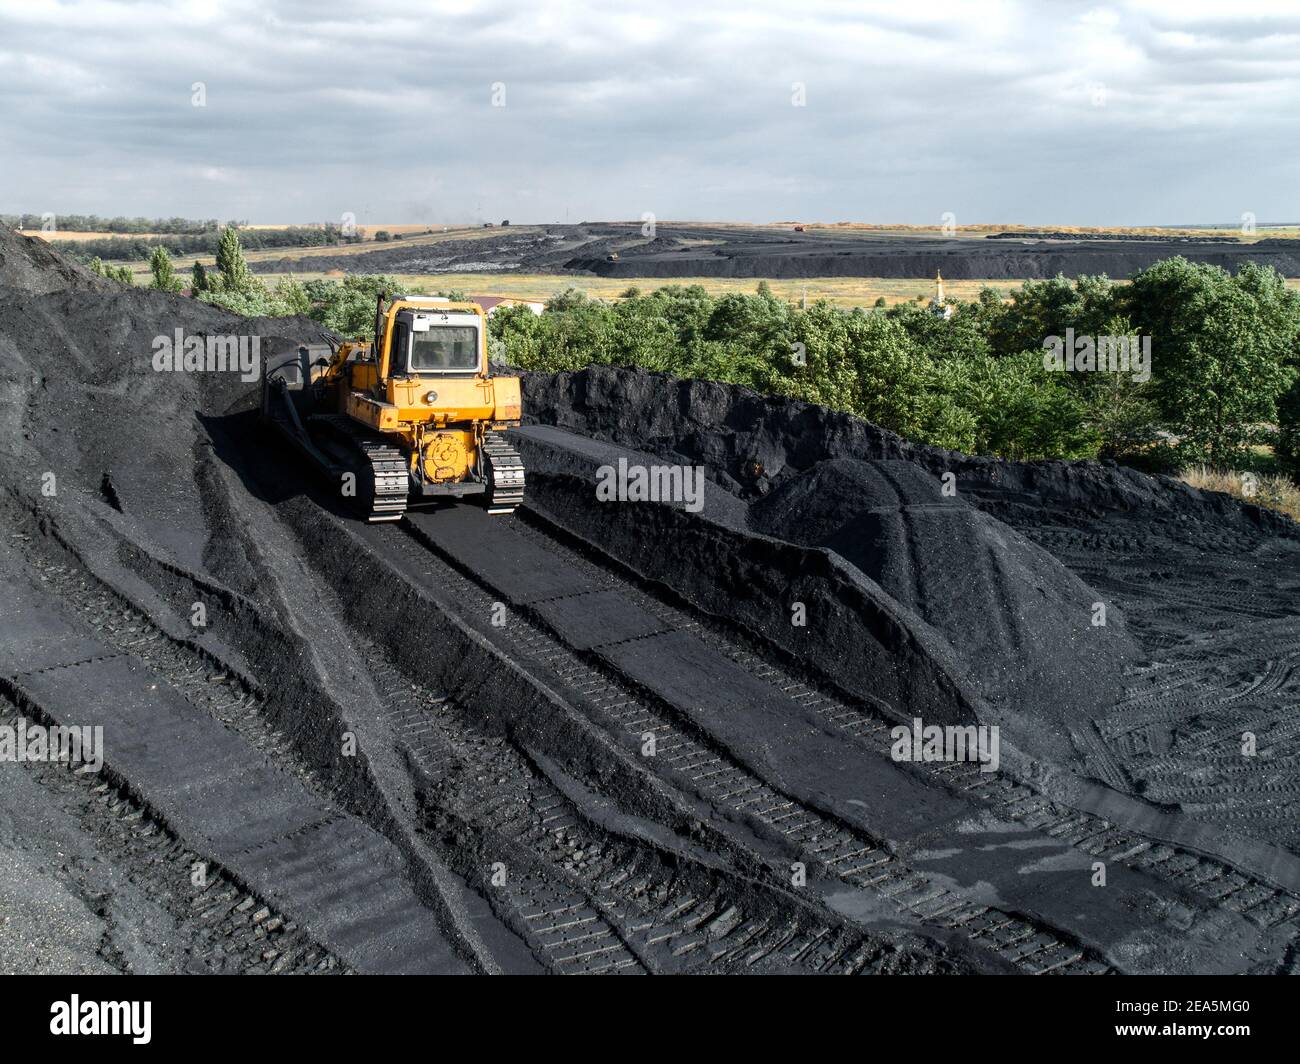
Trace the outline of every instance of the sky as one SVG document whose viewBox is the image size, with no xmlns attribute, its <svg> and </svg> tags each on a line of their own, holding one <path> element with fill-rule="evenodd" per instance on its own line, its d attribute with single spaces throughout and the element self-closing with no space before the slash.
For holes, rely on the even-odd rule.
<svg viewBox="0 0 1300 1064">
<path fill-rule="evenodd" d="M 510 2 L 438 0 L 141 2 L 0 0 L 0 211 L 236 219 L 259 223 L 333 221 L 430 223 L 639 219 L 688 220 L 1124 225 L 1300 221 L 1300 5 L 1291 0 L 1137 0 L 1099 5 L 1041 0 L 870 0 Z"/>
</svg>

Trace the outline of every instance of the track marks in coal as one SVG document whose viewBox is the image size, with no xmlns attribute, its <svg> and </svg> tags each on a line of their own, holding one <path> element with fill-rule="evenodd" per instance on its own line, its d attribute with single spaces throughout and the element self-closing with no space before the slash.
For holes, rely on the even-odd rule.
<svg viewBox="0 0 1300 1064">
<path fill-rule="evenodd" d="M 132 794 L 127 783 L 80 772 L 60 763 L 34 762 L 24 764 L 54 806 L 71 816 L 94 842 L 97 851 L 148 900 L 171 919 L 167 927 L 149 926 L 148 937 L 163 941 L 180 969 L 190 973 L 297 974 L 348 972 L 348 967 L 257 894 L 247 890 L 217 864 L 191 849 Z M 71 866 L 63 874 L 75 877 L 74 888 L 104 920 L 114 920 L 112 898 Z M 110 933 L 102 947 L 104 958 L 120 971 L 134 971 L 131 961 L 114 942 L 117 936 Z M 35 723 L 8 699 L 0 696 L 0 724 L 12 726 Z M 122 928 L 122 935 L 138 935 L 137 929 Z"/>
<path fill-rule="evenodd" d="M 1269 942 L 1296 936 L 1294 919 L 1300 904 L 1293 895 L 1243 875 L 1221 861 L 1180 850 L 1046 798 L 1004 776 L 990 777 L 971 764 L 942 763 L 926 767 L 945 779 L 945 784 L 985 807 L 993 815 L 1062 840 L 1088 857 L 1117 863 L 1200 898 L 1203 904 L 1246 917 Z M 565 565 L 579 568 L 589 583 L 620 588 L 669 630 L 687 630 L 726 649 L 756 675 L 769 678 L 799 704 L 823 713 L 827 721 L 858 735 L 883 755 L 889 744 L 885 719 L 865 707 L 853 709 L 765 661 L 756 651 L 740 649 L 734 633 L 723 636 L 672 605 L 667 605 L 557 542 L 540 529 L 516 521 L 518 531 L 545 546 Z M 544 658 L 553 669 L 557 659 L 569 658 L 563 669 L 577 690 L 591 697 L 610 688 L 609 705 L 629 710 L 623 724 L 633 741 L 644 730 L 668 730 L 673 726 L 640 700 L 571 654 L 553 651 Z M 680 756 L 688 771 L 698 765 L 715 780 L 727 781 L 726 754 L 678 733 L 669 757 Z M 741 798 L 745 809 L 770 815 L 788 813 L 792 803 L 762 786 L 746 788 L 751 781 L 722 782 L 724 796 Z M 517 631 L 514 636 L 517 653 L 538 655 L 530 643 L 547 643 L 545 630 L 533 630 L 521 645 Z M 471 591 L 457 583 L 457 599 L 466 600 Z M 1262 955 L 1259 964 L 1266 970 L 1271 963 Z"/>
<path fill-rule="evenodd" d="M 991 952 L 990 963 L 1007 963 L 1024 972 L 1101 972 L 1109 969 L 1099 958 L 1025 919 L 998 911 L 915 871 L 888 850 L 882 839 L 869 837 L 795 801 L 735 762 L 725 749 L 712 744 L 606 670 L 568 648 L 543 627 L 517 615 L 494 635 L 518 664 L 562 689 L 624 748 L 634 748 L 648 731 L 656 736 L 657 756 L 644 759 L 646 767 L 689 800 L 711 807 L 742 828 L 737 838 L 753 837 L 757 855 L 770 864 L 776 854 L 806 863 L 810 877 L 833 881 L 873 899 L 872 908 L 935 935 L 953 934 Z M 418 562 L 427 580 L 454 598 L 468 617 L 489 617 L 495 593 L 432 554 Z M 583 563 L 551 541 L 548 548 L 567 564 Z M 610 574 L 593 568 L 592 578 L 623 588 Z M 673 618 L 670 627 L 695 629 L 698 621 Z"/>
<path fill-rule="evenodd" d="M 562 972 L 642 972 L 793 969 L 817 971 L 936 970 L 932 947 L 901 946 L 847 925 L 832 913 L 815 911 L 784 891 L 726 869 L 723 863 L 678 852 L 625 827 L 616 830 L 592 820 L 549 777 L 559 770 L 511 739 L 484 731 L 466 710 L 384 661 L 379 645 L 370 645 L 365 656 L 419 781 L 424 832 L 452 867 L 489 900 L 500 918 L 530 945 L 549 971 Z M 365 530 L 381 558 L 411 547 L 409 537 L 387 526 Z M 439 582 L 439 589 L 459 596 L 460 587 Z M 499 862 L 503 880 L 495 883 L 491 875 Z"/>
<path fill-rule="evenodd" d="M 1092 538 L 1059 533 L 1045 539 L 1062 560 L 1119 602 L 1153 660 L 1131 673 L 1124 700 L 1096 722 L 1101 739 L 1145 798 L 1180 809 L 1187 816 L 1294 850 L 1300 849 L 1300 790 L 1294 767 L 1300 760 L 1300 725 L 1294 708 L 1300 703 L 1300 571 L 1294 551 L 1285 543 L 1264 548 L 1247 541 L 1216 543 L 1130 540 L 1126 554 L 1100 564 L 1091 556 Z M 1253 757 L 1242 756 L 1247 734 L 1254 737 L 1258 750 Z"/>
</svg>

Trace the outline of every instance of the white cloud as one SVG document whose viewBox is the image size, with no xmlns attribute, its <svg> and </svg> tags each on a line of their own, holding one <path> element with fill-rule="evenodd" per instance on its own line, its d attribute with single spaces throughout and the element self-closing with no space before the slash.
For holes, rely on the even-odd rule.
<svg viewBox="0 0 1300 1064">
<path fill-rule="evenodd" d="M 908 5 L 886 0 L 636 2 L 380 0 L 362 5 L 303 0 L 215 0 L 177 4 L 0 0 L 0 143 L 22 160 L 0 188 L 0 209 L 239 217 L 260 221 L 330 219 L 349 209 L 371 220 L 465 220 L 475 214 L 516 219 L 628 217 L 803 218 L 929 221 L 951 209 L 965 221 L 1145 222 L 1235 219 L 1248 203 L 1261 219 L 1289 220 L 1296 177 L 1292 131 L 1300 93 L 1300 16 L 1251 1 L 1133 0 L 1087 7 L 1036 0 L 936 0 Z M 206 83 L 207 107 L 190 106 L 194 81 Z M 790 106 L 794 81 L 806 84 L 807 107 Z M 492 85 L 505 83 L 507 106 L 492 107 Z"/>
</svg>

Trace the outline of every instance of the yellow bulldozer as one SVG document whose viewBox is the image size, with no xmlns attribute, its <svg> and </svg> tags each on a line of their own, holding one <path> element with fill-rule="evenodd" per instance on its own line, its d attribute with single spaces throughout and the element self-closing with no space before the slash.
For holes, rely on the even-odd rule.
<svg viewBox="0 0 1300 1064">
<path fill-rule="evenodd" d="M 491 375 L 488 364 L 486 318 L 478 304 L 453 302 L 437 297 L 381 295 L 377 298 L 374 342 L 350 341 L 337 345 L 306 344 L 287 357 L 269 360 L 262 384 L 261 413 L 321 470 L 359 513 L 371 522 L 399 520 L 410 504 L 468 497 L 484 504 L 491 514 L 509 514 L 523 500 L 524 482 L 523 462 L 500 432 L 521 422 L 521 399 L 519 378 Z"/>
</svg>

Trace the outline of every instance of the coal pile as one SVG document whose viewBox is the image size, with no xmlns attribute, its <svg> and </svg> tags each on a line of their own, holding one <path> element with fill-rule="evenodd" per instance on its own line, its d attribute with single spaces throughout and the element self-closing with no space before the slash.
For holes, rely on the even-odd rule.
<svg viewBox="0 0 1300 1064">
<path fill-rule="evenodd" d="M 1300 242 L 1284 239 L 1263 240 L 1250 244 L 1218 236 L 1131 239 L 1122 235 L 1046 233 L 1039 235 L 997 234 L 995 239 L 959 238 L 853 231 L 794 232 L 791 228 L 659 224 L 653 236 L 643 235 L 640 225 L 613 223 L 516 227 L 476 238 L 397 246 L 351 255 L 285 256 L 253 265 L 260 272 L 340 270 L 355 273 L 432 274 L 474 272 L 556 273 L 622 278 L 761 278 L 782 279 L 852 277 L 933 279 L 938 270 L 948 279 L 1012 279 L 1105 274 L 1116 279 L 1128 278 L 1156 262 L 1176 255 L 1234 271 L 1247 260 L 1273 267 L 1286 277 L 1300 276 Z"/>
<path fill-rule="evenodd" d="M 1034 742 L 1036 748 L 1061 750 L 1068 726 L 1108 709 L 1120 694 L 1123 670 L 1143 657 L 1117 610 L 1103 628 L 1091 625 L 1091 610 L 1099 595 L 1046 552 L 995 518 L 958 498 L 943 496 L 941 481 L 913 463 L 833 459 L 820 462 L 803 475 L 787 478 L 750 508 L 750 526 L 762 534 L 835 552 L 942 635 L 954 652 L 962 672 L 975 681 L 989 701 L 1007 707 L 1036 707 L 1041 717 L 1058 719 L 1052 742 Z"/>
<path fill-rule="evenodd" d="M 1277 737 L 1274 760 L 1290 755 L 1290 728 L 1281 724 L 1293 682 L 1290 670 L 1274 678 L 1269 661 L 1286 656 L 1300 635 L 1300 527 L 1273 511 L 1106 462 L 1013 462 L 967 456 L 918 445 L 843 413 L 712 382 L 679 381 L 630 369 L 595 367 L 573 374 L 525 375 L 526 408 L 540 423 L 653 453 L 660 460 L 702 464 L 711 482 L 743 509 L 715 508 L 728 522 L 782 541 L 821 548 L 844 560 L 941 639 L 937 658 L 976 689 L 975 713 L 1000 721 L 1012 741 L 1105 786 L 1136 795 L 1146 793 L 1158 764 L 1161 794 L 1205 794 L 1186 774 L 1213 781 L 1214 800 L 1181 803 L 1182 810 L 1258 839 L 1281 840 L 1270 798 L 1227 774 L 1231 751 L 1214 754 L 1214 768 L 1192 762 L 1207 751 L 1178 737 L 1196 721 L 1222 730 L 1259 728 Z M 840 684 L 854 690 L 859 660 L 846 643 L 823 659 Z M 1235 661 L 1256 617 L 1268 618 L 1270 653 Z M 1126 714 L 1155 697 L 1167 708 L 1156 730 L 1145 712 L 1126 726 Z M 1217 707 L 1225 691 L 1248 692 L 1253 706 L 1228 713 Z M 1167 777 L 1167 749 L 1185 747 L 1178 783 Z M 1185 686 L 1170 687 L 1173 669 L 1191 672 Z M 1195 713 L 1177 709 L 1197 689 Z M 1097 604 L 1107 607 L 1104 628 L 1095 624 Z M 942 493 L 946 474 L 955 493 Z"/>
<path fill-rule="evenodd" d="M 676 381 L 635 371 L 594 368 L 571 375 L 528 375 L 525 386 L 531 416 L 586 437 L 652 450 L 660 458 L 703 464 L 709 478 L 739 505 L 706 506 L 704 516 L 719 514 L 722 523 L 787 543 L 827 551 L 851 565 L 855 580 L 884 599 L 902 629 L 925 645 L 939 644 L 943 669 L 976 689 L 978 705 L 948 711 L 955 720 L 972 714 L 988 723 L 998 720 L 1022 748 L 1068 761 L 1069 730 L 1112 706 L 1121 694 L 1125 669 L 1142 660 L 1142 652 L 1125 630 L 1122 610 L 1111 610 L 1103 627 L 1091 622 L 1098 593 L 1041 548 L 979 506 L 961 456 L 914 445 L 859 420 L 808 405 L 763 397 L 731 386 Z M 854 647 L 861 639 L 848 630 L 827 656 L 837 682 L 861 695 L 883 689 L 863 676 Z M 904 720 L 912 709 L 900 704 L 897 715 Z M 790 643 L 792 652 L 814 653 Z"/>
<path fill-rule="evenodd" d="M 169 366 L 156 358 L 178 336 L 244 344 L 261 357 L 330 336 L 310 320 L 244 318 L 176 296 L 103 284 L 30 244 L 7 242 L 0 291 L 0 578 L 0 725 L 103 727 L 103 769 L 82 775 L 50 763 L 0 761 L 0 964 L 60 971 L 670 973 L 1064 973 L 1285 970 L 1293 961 L 1300 892 L 1291 803 L 1300 542 L 1284 519 L 1162 479 L 1096 463 L 1006 463 L 923 448 L 843 414 L 729 387 L 609 368 L 525 377 L 527 424 L 514 435 L 529 464 L 526 506 L 504 519 L 467 504 L 416 510 L 400 525 L 362 524 L 257 422 L 259 375 L 240 365 Z M 600 499 L 601 469 L 656 462 L 701 469 L 699 503 Z M 893 729 L 915 720 L 1003 736 L 1000 759 L 899 757 Z M 1247 729 L 1258 735 L 1262 759 L 1243 770 L 1227 741 Z M 1106 892 L 1088 882 L 1095 859 L 1111 869 Z"/>
<path fill-rule="evenodd" d="M 32 294 L 40 294 L 68 289 L 92 290 L 108 288 L 109 282 L 59 254 L 46 242 L 0 226 L 0 288 L 12 289 Z"/>
</svg>

